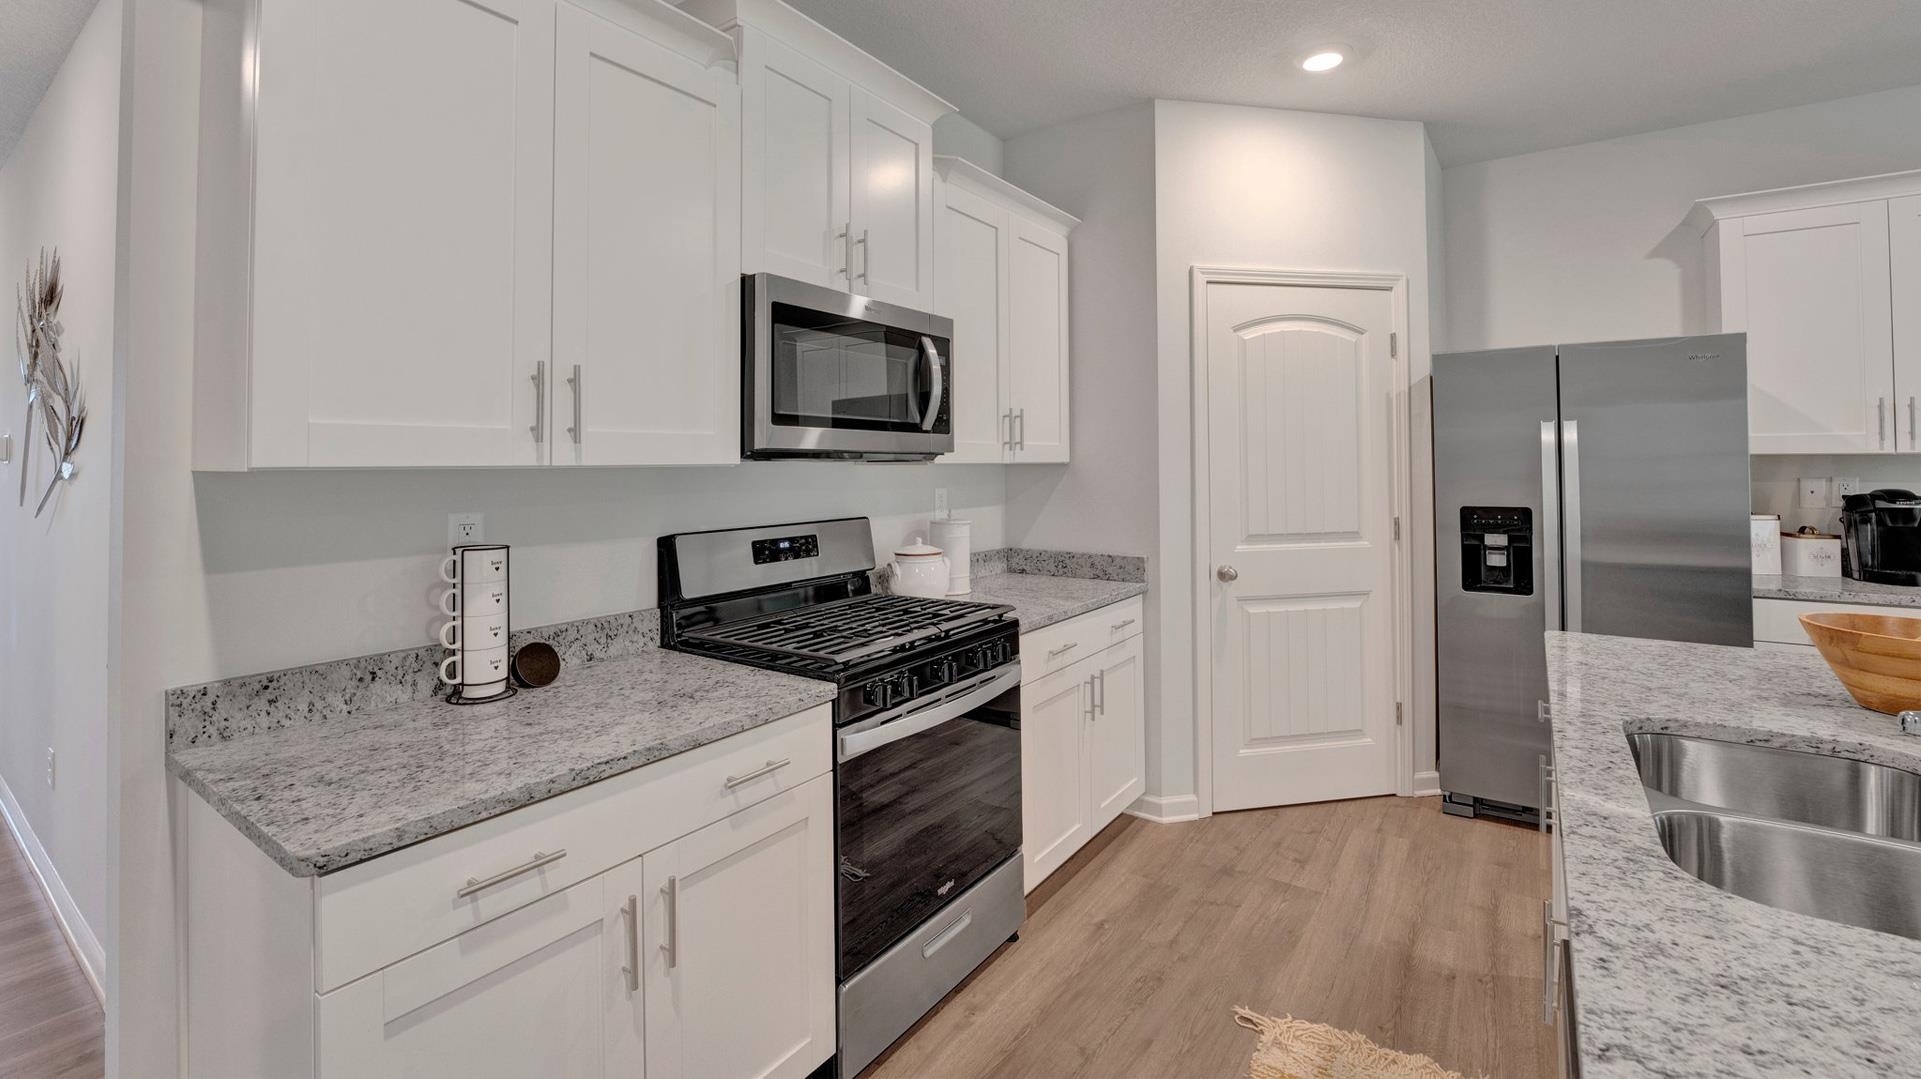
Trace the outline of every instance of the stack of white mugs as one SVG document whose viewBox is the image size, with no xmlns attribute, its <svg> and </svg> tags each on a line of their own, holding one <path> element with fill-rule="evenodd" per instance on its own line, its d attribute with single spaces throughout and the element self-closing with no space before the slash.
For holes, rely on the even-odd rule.
<svg viewBox="0 0 1921 1079">
<path fill-rule="evenodd" d="M 443 595 L 440 608 L 451 619 L 441 627 L 440 642 L 453 652 L 440 665 L 440 679 L 453 688 L 448 700 L 458 703 L 477 703 L 510 695 L 509 672 L 510 611 L 508 597 L 509 548 L 505 545 L 473 545 L 457 547 L 443 562 L 440 576 L 450 587 Z"/>
</svg>

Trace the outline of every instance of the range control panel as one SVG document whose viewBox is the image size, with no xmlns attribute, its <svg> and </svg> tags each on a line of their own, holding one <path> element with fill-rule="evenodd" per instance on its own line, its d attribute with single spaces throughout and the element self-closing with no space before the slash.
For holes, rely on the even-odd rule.
<svg viewBox="0 0 1921 1079">
<path fill-rule="evenodd" d="M 806 534 L 793 536 L 754 540 L 752 544 L 752 555 L 754 564 L 759 565 L 818 557 L 820 553 L 818 534 Z"/>
</svg>

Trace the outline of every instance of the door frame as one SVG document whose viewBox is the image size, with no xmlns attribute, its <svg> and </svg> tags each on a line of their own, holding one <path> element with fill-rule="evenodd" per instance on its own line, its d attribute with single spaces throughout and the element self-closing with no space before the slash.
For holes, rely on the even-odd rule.
<svg viewBox="0 0 1921 1079">
<path fill-rule="evenodd" d="M 1190 334 L 1191 437 L 1189 447 L 1193 516 L 1191 581 L 1193 588 L 1194 693 L 1196 789 L 1199 815 L 1212 815 L 1214 805 L 1212 571 L 1209 544 L 1211 528 L 1211 479 L 1208 450 L 1208 287 L 1215 284 L 1250 284 L 1374 290 L 1390 293 L 1392 331 L 1401 345 L 1392 349 L 1389 402 L 1390 514 L 1401 522 L 1401 537 L 1393 540 L 1389 588 L 1392 592 L 1394 697 L 1403 712 L 1395 728 L 1395 794 L 1406 796 L 1414 794 L 1413 682 L 1413 564 L 1409 528 L 1411 524 L 1411 423 L 1410 419 L 1408 277 L 1401 273 L 1290 270 L 1194 265 L 1191 269 Z"/>
</svg>

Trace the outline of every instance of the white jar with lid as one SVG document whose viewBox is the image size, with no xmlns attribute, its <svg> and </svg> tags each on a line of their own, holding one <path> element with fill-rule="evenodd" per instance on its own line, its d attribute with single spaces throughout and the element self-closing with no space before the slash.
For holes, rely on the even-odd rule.
<svg viewBox="0 0 1921 1079">
<path fill-rule="evenodd" d="M 927 598 L 944 598 L 948 593 L 950 581 L 950 562 L 941 549 L 925 543 L 922 537 L 916 536 L 911 543 L 895 551 L 895 560 L 889 565 L 892 572 L 892 591 L 899 595 Z"/>
</svg>

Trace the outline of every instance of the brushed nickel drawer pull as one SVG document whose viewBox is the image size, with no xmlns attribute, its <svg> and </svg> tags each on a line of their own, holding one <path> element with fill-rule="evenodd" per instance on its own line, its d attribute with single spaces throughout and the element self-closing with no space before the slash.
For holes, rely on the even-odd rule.
<svg viewBox="0 0 1921 1079">
<path fill-rule="evenodd" d="M 675 875 L 669 877 L 663 889 L 666 901 L 666 938 L 661 947 L 666 953 L 666 964 L 669 969 L 676 969 L 678 960 L 678 942 L 680 887 L 679 877 Z"/>
<path fill-rule="evenodd" d="M 725 779 L 724 784 L 726 788 L 732 789 L 768 775 L 788 766 L 792 763 L 791 759 L 782 759 L 777 761 L 769 761 L 762 767 L 739 776 L 730 776 Z"/>
<path fill-rule="evenodd" d="M 1136 619 L 1131 617 L 1115 623 L 1111 627 L 1110 632 L 1117 632 L 1136 623 Z"/>
<path fill-rule="evenodd" d="M 1048 651 L 1047 656 L 1050 660 L 1058 657 L 1078 647 L 1078 642 L 1070 642 L 1062 646 Z"/>
<path fill-rule="evenodd" d="M 464 886 L 457 890 L 457 897 L 464 899 L 486 889 L 523 875 L 532 872 L 559 861 L 567 855 L 566 849 L 562 848 L 550 854 L 536 851 L 532 859 L 526 863 L 506 870 L 484 879 L 470 877 Z"/>
<path fill-rule="evenodd" d="M 627 924 L 629 963 L 622 966 L 622 972 L 627 978 L 629 992 L 639 992 L 640 964 L 640 930 L 638 904 L 638 896 L 630 893 L 621 911 Z"/>
</svg>

